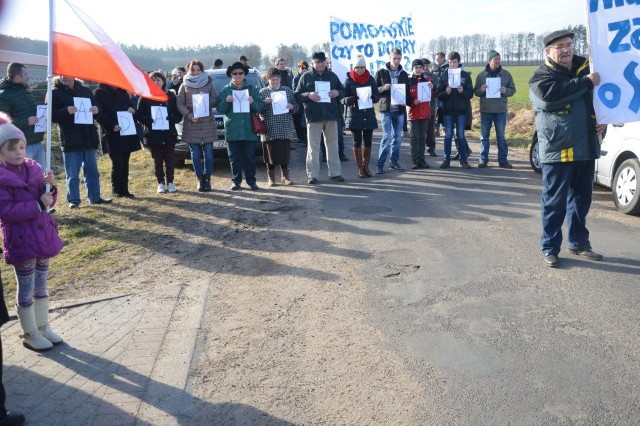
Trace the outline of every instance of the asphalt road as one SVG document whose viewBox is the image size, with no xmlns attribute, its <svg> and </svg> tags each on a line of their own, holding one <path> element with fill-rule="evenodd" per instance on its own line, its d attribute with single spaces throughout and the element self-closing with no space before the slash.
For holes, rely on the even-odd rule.
<svg viewBox="0 0 640 426">
<path fill-rule="evenodd" d="M 367 301 L 377 325 L 384 331 L 392 347 L 424 386 L 422 417 L 417 421 L 472 424 L 519 423 L 537 424 L 549 422 L 638 424 L 640 415 L 640 219 L 616 213 L 608 190 L 599 190 L 588 221 L 593 249 L 605 255 L 605 262 L 597 263 L 570 254 L 564 245 L 558 270 L 544 267 L 539 246 L 540 224 L 539 214 L 540 178 L 528 166 L 527 151 L 511 151 L 515 170 L 487 168 L 392 172 L 367 180 L 354 198 L 326 197 L 324 211 L 354 229 L 353 248 L 371 251 L 373 257 L 357 265 L 358 274 L 370 283 Z M 471 165 L 477 162 L 477 145 L 472 145 L 475 151 Z M 409 166 L 406 150 L 402 162 Z"/>
<path fill-rule="evenodd" d="M 260 209 L 248 190 L 230 200 L 242 211 L 233 219 L 236 229 L 225 234 L 224 247 L 246 250 L 241 257 L 232 253 L 216 276 L 203 333 L 208 338 L 194 367 L 193 384 L 201 400 L 229 403 L 228 411 L 214 413 L 199 406 L 199 418 L 240 423 L 260 422 L 265 412 L 274 417 L 269 422 L 365 424 L 639 424 L 640 413 L 640 218 L 621 215 L 614 209 L 609 190 L 597 190 L 588 222 L 593 248 L 605 256 L 604 262 L 595 262 L 570 254 L 564 245 L 557 270 L 544 266 L 539 245 L 541 178 L 530 169 L 527 150 L 511 150 L 510 159 L 515 169 L 476 168 L 478 144 L 473 142 L 472 170 L 462 170 L 455 161 L 449 170 L 438 170 L 439 159 L 429 158 L 432 170 L 389 171 L 369 179 L 358 179 L 352 157 L 342 165 L 346 184 L 329 183 L 323 164 L 319 186 L 299 185 L 304 179 L 304 150 L 298 143 L 290 164 L 296 187 L 271 189 L 259 196 Z M 408 145 L 402 149 L 401 164 L 409 166 Z M 238 412 L 237 403 L 248 404 Z"/>
</svg>

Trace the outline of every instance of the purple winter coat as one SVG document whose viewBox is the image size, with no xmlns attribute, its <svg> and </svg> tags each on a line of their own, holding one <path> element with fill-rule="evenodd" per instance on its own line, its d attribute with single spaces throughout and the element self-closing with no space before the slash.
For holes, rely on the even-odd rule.
<svg viewBox="0 0 640 426">
<path fill-rule="evenodd" d="M 37 258 L 50 258 L 59 253 L 63 247 L 63 243 L 58 234 L 57 224 L 51 215 L 41 210 L 38 201 L 45 190 L 44 178 L 40 166 L 34 161 L 26 158 L 22 166 L 0 164 L 0 225 L 2 232 L 5 261 L 9 264 L 14 264 Z M 57 198 L 57 189 L 53 193 L 53 206 Z"/>
</svg>

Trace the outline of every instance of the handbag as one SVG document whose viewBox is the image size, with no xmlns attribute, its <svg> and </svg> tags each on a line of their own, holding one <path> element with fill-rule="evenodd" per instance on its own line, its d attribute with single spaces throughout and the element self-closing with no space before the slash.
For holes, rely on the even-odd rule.
<svg viewBox="0 0 640 426">
<path fill-rule="evenodd" d="M 265 124 L 263 120 L 261 118 L 258 113 L 252 112 L 251 115 L 252 126 L 254 133 L 259 134 L 265 134 L 267 133 Z"/>
</svg>

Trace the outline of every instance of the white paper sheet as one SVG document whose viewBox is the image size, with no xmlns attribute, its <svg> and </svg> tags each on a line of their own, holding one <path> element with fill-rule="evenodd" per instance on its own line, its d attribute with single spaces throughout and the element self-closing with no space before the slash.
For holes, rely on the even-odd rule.
<svg viewBox="0 0 640 426">
<path fill-rule="evenodd" d="M 169 130 L 169 123 L 167 119 L 168 115 L 167 107 L 163 106 L 151 106 L 151 113 L 153 121 L 152 124 L 152 130 Z"/>
<path fill-rule="evenodd" d="M 286 91 L 275 91 L 271 92 L 270 96 L 272 100 L 272 109 L 274 115 L 279 115 L 283 114 L 288 113 Z"/>
<path fill-rule="evenodd" d="M 372 94 L 371 87 L 367 86 L 368 87 L 360 87 L 356 88 L 357 95 L 358 107 L 361 110 L 366 109 L 373 108 Z"/>
<path fill-rule="evenodd" d="M 406 84 L 391 84 L 391 105 L 406 105 Z"/>
<path fill-rule="evenodd" d="M 209 93 L 203 94 L 193 94 L 192 96 L 193 118 L 198 118 L 207 117 L 210 115 L 209 98 Z"/>
<path fill-rule="evenodd" d="M 330 86 L 330 82 L 324 81 L 316 81 L 315 84 L 315 91 L 321 98 L 320 102 L 325 103 L 330 103 L 331 101 L 330 97 L 329 96 Z"/>
<path fill-rule="evenodd" d="M 431 87 L 429 86 L 429 82 L 419 82 L 417 86 L 418 96 L 418 100 L 421 102 L 430 102 L 432 94 L 431 93 Z"/>
<path fill-rule="evenodd" d="M 249 92 L 248 88 L 243 90 L 232 90 L 233 104 L 233 113 L 249 113 L 250 111 L 249 96 Z"/>
<path fill-rule="evenodd" d="M 74 120 L 74 124 L 88 124 L 93 125 L 93 115 L 91 111 L 91 107 L 92 107 L 90 98 L 73 97 L 74 105 L 77 109 L 75 113 Z"/>
<path fill-rule="evenodd" d="M 457 68 L 455 69 L 449 69 L 448 72 L 448 80 L 449 86 L 453 89 L 457 89 L 461 84 L 461 73 L 462 69 L 461 68 Z"/>
<path fill-rule="evenodd" d="M 118 124 L 121 128 L 120 134 L 121 136 L 132 135 L 136 135 L 136 129 L 132 114 L 127 111 L 117 111 Z"/>
<path fill-rule="evenodd" d="M 36 116 L 38 120 L 36 124 L 35 123 L 34 133 L 41 133 L 46 131 L 47 125 L 47 105 L 37 105 L 37 109 Z"/>
<path fill-rule="evenodd" d="M 494 78 L 486 78 L 486 82 L 487 86 L 486 91 L 486 98 L 500 98 L 501 96 L 500 90 L 501 86 L 501 79 L 499 76 Z"/>
</svg>

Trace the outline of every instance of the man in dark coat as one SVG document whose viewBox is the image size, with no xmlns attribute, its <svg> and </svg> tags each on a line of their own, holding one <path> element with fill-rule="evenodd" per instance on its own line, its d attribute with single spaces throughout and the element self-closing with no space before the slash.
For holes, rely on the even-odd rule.
<svg viewBox="0 0 640 426">
<path fill-rule="evenodd" d="M 44 147 L 42 143 L 42 134 L 34 133 L 35 125 L 38 121 L 37 114 L 37 106 L 32 93 L 29 89 L 29 83 L 30 77 L 27 68 L 21 63 L 13 62 L 8 64 L 6 78 L 0 80 L 0 111 L 4 112 L 10 116 L 13 124 L 21 130 L 25 135 L 27 144 L 26 149 L 27 157 L 33 159 L 44 168 L 45 158 Z"/>
<path fill-rule="evenodd" d="M 594 260 L 602 260 L 603 256 L 592 251 L 586 224 L 586 217 L 590 208 L 595 167 L 595 160 L 601 155 L 597 136 L 605 127 L 596 124 L 593 106 L 593 90 L 600 82 L 599 73 L 590 73 L 588 59 L 573 55 L 573 33 L 566 30 L 558 30 L 544 38 L 546 60 L 532 75 L 529 81 L 530 96 L 536 117 L 535 121 L 539 144 L 539 156 L 542 168 L 543 181 L 542 208 L 542 231 L 541 243 L 544 261 L 547 266 L 557 267 L 562 240 L 562 226 L 566 216 L 568 223 L 569 250 L 573 253 Z"/>
<path fill-rule="evenodd" d="M 70 208 L 76 208 L 80 203 L 80 185 L 79 174 L 82 167 L 88 200 L 92 204 L 99 204 L 110 203 L 111 200 L 100 197 L 100 175 L 98 170 L 96 156 L 99 143 L 99 138 L 92 118 L 99 113 L 92 92 L 79 81 L 67 76 L 60 76 L 53 79 L 52 100 L 52 122 L 58 124 L 67 185 L 67 199 Z M 91 124 L 75 124 L 76 113 L 91 116 Z M 84 98 L 88 100 L 85 106 L 88 110 L 79 111 L 74 102 L 74 98 Z"/>
</svg>

